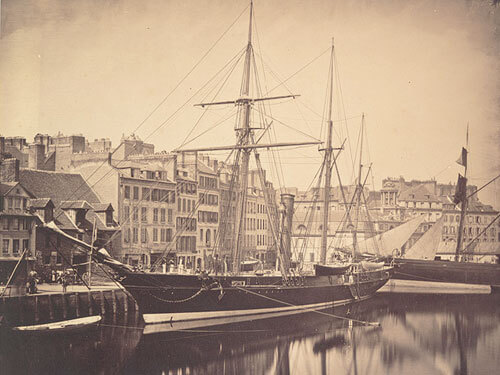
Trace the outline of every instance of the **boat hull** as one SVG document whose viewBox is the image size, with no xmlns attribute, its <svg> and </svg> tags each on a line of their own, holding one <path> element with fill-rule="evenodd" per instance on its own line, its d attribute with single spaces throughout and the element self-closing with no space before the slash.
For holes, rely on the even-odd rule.
<svg viewBox="0 0 500 375">
<path fill-rule="evenodd" d="M 128 273 L 121 281 L 122 285 L 134 296 L 143 315 L 146 323 L 169 323 L 171 327 L 179 327 L 178 323 L 184 322 L 183 327 L 197 327 L 278 316 L 323 309 L 338 305 L 345 305 L 371 296 L 389 280 L 392 269 L 386 269 L 356 274 L 349 278 L 334 276 L 311 276 L 297 277 L 285 283 L 280 276 L 211 276 L 204 279 L 195 275 L 183 275 L 152 273 Z"/>
<path fill-rule="evenodd" d="M 314 267 L 316 276 L 342 275 L 343 274 L 347 272 L 347 271 L 351 266 L 351 264 L 345 265 L 323 265 L 315 264 Z"/>
<path fill-rule="evenodd" d="M 75 333 L 97 327 L 103 317 L 96 315 L 96 316 L 92 316 L 49 323 L 36 325 L 22 326 L 13 327 L 11 330 L 18 333 L 33 335 L 45 334 Z"/>
<path fill-rule="evenodd" d="M 500 265 L 496 264 L 431 260 L 424 260 L 395 258 L 393 261 L 394 267 L 394 272 L 393 279 L 422 281 L 452 283 L 487 285 L 494 287 L 500 286 Z"/>
</svg>

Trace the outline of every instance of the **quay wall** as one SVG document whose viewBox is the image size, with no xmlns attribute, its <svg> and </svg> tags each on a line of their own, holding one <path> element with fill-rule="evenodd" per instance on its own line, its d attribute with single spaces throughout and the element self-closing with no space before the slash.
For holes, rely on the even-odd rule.
<svg viewBox="0 0 500 375">
<path fill-rule="evenodd" d="M 138 314 L 138 307 L 132 296 L 125 291 L 115 288 L 85 291 L 78 291 L 63 293 L 44 293 L 11 297 L 4 297 L 0 298 L 0 316 L 4 316 L 1 323 L 10 326 L 18 326 L 42 324 L 47 323 L 96 315 L 101 315 L 104 321 L 113 321 L 119 318 L 127 317 L 130 314 Z"/>
</svg>

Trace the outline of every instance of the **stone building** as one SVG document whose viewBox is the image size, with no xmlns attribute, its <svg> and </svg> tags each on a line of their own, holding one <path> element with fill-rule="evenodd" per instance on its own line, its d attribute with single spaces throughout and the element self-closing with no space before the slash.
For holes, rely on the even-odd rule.
<svg viewBox="0 0 500 375">
<path fill-rule="evenodd" d="M 29 209 L 29 202 L 32 197 L 31 193 L 19 182 L 18 175 L 18 170 L 19 160 L 13 159 L 0 160 L 0 242 L 1 246 L 0 259 L 0 283 L 5 284 L 14 268 L 26 250 L 25 258 L 34 261 L 35 251 L 36 232 L 34 229 L 36 225 L 37 218 Z"/>
</svg>

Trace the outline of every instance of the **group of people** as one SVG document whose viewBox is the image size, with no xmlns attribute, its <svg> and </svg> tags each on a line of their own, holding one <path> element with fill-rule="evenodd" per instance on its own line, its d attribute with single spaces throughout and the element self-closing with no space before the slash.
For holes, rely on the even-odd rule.
<svg viewBox="0 0 500 375">
<path fill-rule="evenodd" d="M 60 283 L 63 289 L 63 293 L 66 293 L 67 286 L 74 283 L 74 276 L 67 270 L 61 271 L 51 270 L 51 276 L 50 281 L 53 283 Z M 35 270 L 31 270 L 28 274 L 26 286 L 27 292 L 29 294 L 33 294 L 37 293 L 38 289 L 39 278 L 38 274 Z"/>
</svg>

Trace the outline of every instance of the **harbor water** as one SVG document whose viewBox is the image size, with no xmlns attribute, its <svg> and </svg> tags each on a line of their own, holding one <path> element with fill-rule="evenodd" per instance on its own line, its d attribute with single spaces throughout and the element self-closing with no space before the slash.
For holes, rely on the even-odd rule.
<svg viewBox="0 0 500 375">
<path fill-rule="evenodd" d="M 143 321 L 134 314 L 121 321 L 107 322 L 92 330 L 61 336 L 43 337 L 3 336 L 0 354 L 0 368 L 4 374 L 222 374 L 494 374 L 500 367 L 500 294 L 482 295 L 440 295 L 379 293 L 372 299 L 347 307 L 268 320 L 263 320 L 227 326 L 145 335 Z"/>
</svg>

